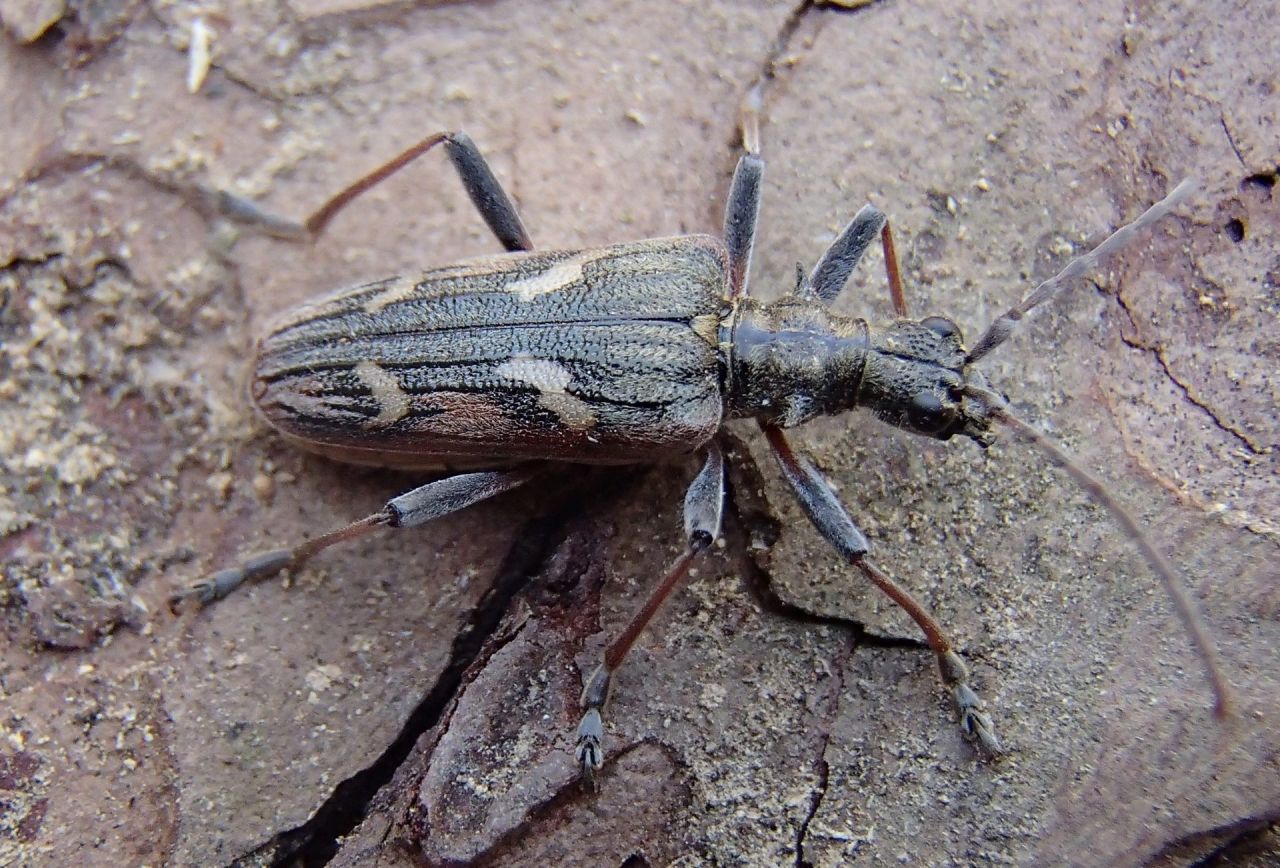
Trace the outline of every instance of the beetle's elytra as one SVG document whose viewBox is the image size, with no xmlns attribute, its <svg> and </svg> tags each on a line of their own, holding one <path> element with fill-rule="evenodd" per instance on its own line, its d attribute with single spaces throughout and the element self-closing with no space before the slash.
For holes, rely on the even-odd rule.
<svg viewBox="0 0 1280 868">
<path fill-rule="evenodd" d="M 380 465 L 421 466 L 424 459 L 447 463 L 494 463 L 494 459 L 550 459 L 602 463 L 649 461 L 696 449 L 715 435 L 723 418 L 721 334 L 728 258 L 718 239 L 691 235 L 582 251 L 516 253 L 428 271 L 413 280 L 391 279 L 350 290 L 286 316 L 261 340 L 253 385 L 258 408 L 272 425 L 304 446 L 357 462 L 372 454 Z"/>
<path fill-rule="evenodd" d="M 535 251 L 514 207 L 475 145 L 460 133 L 436 133 L 340 193 L 298 230 L 313 236 L 356 195 L 442 142 L 477 209 L 508 253 L 364 284 L 286 312 L 259 341 L 252 395 L 263 417 L 293 443 L 344 461 L 454 472 L 393 499 L 374 515 L 296 546 L 268 551 L 215 574 L 175 599 L 210 603 L 244 582 L 298 566 L 323 548 L 382 527 L 413 527 L 518 486 L 565 462 L 619 464 L 665 460 L 700 451 L 703 463 L 684 500 L 685 549 L 638 613 L 605 650 L 603 663 L 585 682 L 575 756 L 588 779 L 603 764 L 603 716 L 613 675 L 644 628 L 698 556 L 718 536 L 725 493 L 723 455 L 716 433 L 731 418 L 756 419 L 807 516 L 842 556 L 914 618 L 934 651 L 964 734 L 992 755 L 1002 750 L 984 703 L 970 685 L 966 666 L 936 619 L 867 558 L 868 543 L 818 468 L 790 445 L 783 431 L 815 417 L 865 408 L 890 424 L 943 441 L 960 434 L 986 445 L 1001 422 L 1043 448 L 1114 514 L 1167 586 L 1205 663 L 1222 714 L 1230 700 L 1213 648 L 1171 567 L 1127 514 L 1090 475 L 1010 413 L 973 365 L 1005 340 L 1022 316 L 1173 208 L 1188 191 L 1185 184 L 1027 296 L 966 351 L 959 329 L 947 318 L 908 318 L 886 218 L 870 205 L 861 209 L 808 275 L 777 302 L 758 303 L 745 292 L 763 172 L 753 104 L 744 117 L 744 144 L 726 208 L 724 237 L 680 236 L 574 251 Z M 881 327 L 828 309 L 867 248 L 878 238 L 883 242 L 897 319 Z"/>
</svg>

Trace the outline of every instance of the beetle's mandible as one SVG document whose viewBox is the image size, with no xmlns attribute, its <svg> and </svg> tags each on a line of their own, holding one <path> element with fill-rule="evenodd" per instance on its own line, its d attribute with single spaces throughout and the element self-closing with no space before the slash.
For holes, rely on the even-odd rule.
<svg viewBox="0 0 1280 868">
<path fill-rule="evenodd" d="M 371 516 L 296 546 L 265 552 L 211 576 L 173 599 L 210 603 L 247 581 L 297 567 L 324 548 L 378 529 L 413 527 L 516 487 L 565 462 L 627 464 L 701 454 L 703 464 L 684 498 L 685 549 L 643 606 L 605 650 L 603 662 L 585 682 L 575 756 L 587 779 L 603 764 L 604 714 L 613 676 L 638 637 L 699 555 L 719 536 L 725 490 L 723 453 L 716 434 L 728 419 L 756 419 L 805 513 L 840 555 L 915 619 L 934 653 L 964 734 L 991 755 L 1001 750 L 993 722 L 943 628 L 927 610 L 867 558 L 868 543 L 820 471 L 790 444 L 783 431 L 818 416 L 864 408 L 894 426 L 943 441 L 959 434 L 986 446 L 1000 422 L 1041 447 L 1110 510 L 1166 585 L 1206 667 L 1222 715 L 1231 703 L 1214 648 L 1171 566 L 1127 513 L 1092 476 L 1010 412 L 973 364 L 1005 340 L 1021 317 L 1175 206 L 1189 189 L 1185 184 L 1027 296 L 966 350 L 958 326 L 943 317 L 909 318 L 885 215 L 870 205 L 861 209 L 809 273 L 777 302 L 760 303 L 745 293 L 764 167 L 758 151 L 757 93 L 743 111 L 743 149 L 728 198 L 723 238 L 696 235 L 641 241 L 577 251 L 535 251 L 515 208 L 471 139 L 460 133 L 436 133 L 341 192 L 296 231 L 313 238 L 351 199 L 427 151 L 442 143 L 476 207 L 508 253 L 358 286 L 284 313 L 259 342 L 252 387 L 256 408 L 288 441 L 342 461 L 453 473 L 394 498 Z M 868 246 L 882 242 L 897 319 L 880 327 L 829 310 Z"/>
</svg>

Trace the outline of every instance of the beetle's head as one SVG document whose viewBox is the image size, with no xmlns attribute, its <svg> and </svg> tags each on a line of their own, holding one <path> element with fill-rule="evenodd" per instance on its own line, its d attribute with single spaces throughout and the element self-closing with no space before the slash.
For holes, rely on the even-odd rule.
<svg viewBox="0 0 1280 868">
<path fill-rule="evenodd" d="M 871 349 L 859 388 L 858 402 L 888 423 L 914 433 L 942 440 L 958 435 L 968 436 L 985 447 L 993 441 L 990 408 L 967 389 L 972 386 L 987 392 L 986 378 L 978 370 L 968 365 L 962 335 L 955 323 L 943 317 L 932 316 L 919 321 L 902 319 L 870 334 Z"/>
</svg>

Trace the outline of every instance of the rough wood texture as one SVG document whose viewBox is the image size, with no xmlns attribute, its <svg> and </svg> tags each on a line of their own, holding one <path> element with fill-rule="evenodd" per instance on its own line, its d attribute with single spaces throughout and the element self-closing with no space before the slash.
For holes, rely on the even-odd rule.
<svg viewBox="0 0 1280 868">
<path fill-rule="evenodd" d="M 508 864 L 883 863 L 1188 864 L 1224 846 L 1259 865 L 1276 851 L 1239 842 L 1280 815 L 1277 414 L 1280 142 L 1274 58 L 1280 27 L 1268 3 L 1027 5 L 1006 0 L 871 4 L 520 2 L 412 4 L 341 0 L 204 4 L 214 65 L 197 94 L 187 92 L 187 50 L 196 4 L 0 2 L 0 406 L 0 863 L 268 864 L 295 853 L 344 865 L 494 862 Z M 482 145 L 517 200 L 536 245 L 574 247 L 717 228 L 734 160 L 738 101 L 765 72 L 763 224 L 750 281 L 760 296 L 786 289 L 866 199 L 893 218 L 913 309 L 950 315 L 972 336 L 1043 277 L 1191 174 L 1204 182 L 1190 208 L 1034 320 L 984 365 L 1016 410 L 1067 444 L 1149 523 L 1207 609 L 1242 707 L 1230 727 L 1214 722 L 1199 668 L 1151 575 L 1107 517 L 1026 447 L 929 444 L 856 416 L 810 425 L 799 439 L 835 481 L 869 534 L 877 560 L 951 625 L 1011 753 L 983 764 L 960 738 L 911 624 L 840 565 L 803 520 L 753 433 L 743 430 L 764 482 L 740 477 L 729 543 L 677 596 L 616 681 L 601 794 L 589 797 L 570 783 L 579 680 L 680 546 L 679 502 L 692 465 L 518 493 L 413 533 L 383 535 L 326 555 L 292 582 L 259 585 L 198 616 L 169 617 L 165 596 L 242 553 L 368 514 L 413 479 L 335 465 L 291 451 L 253 419 L 243 385 L 253 337 L 279 309 L 332 288 L 496 250 L 443 158 L 427 157 L 345 212 L 314 247 L 227 233 L 199 191 L 228 189 L 299 218 L 350 179 L 433 129 L 464 128 Z M 872 256 L 838 306 L 845 313 L 889 317 L 883 272 Z"/>
</svg>

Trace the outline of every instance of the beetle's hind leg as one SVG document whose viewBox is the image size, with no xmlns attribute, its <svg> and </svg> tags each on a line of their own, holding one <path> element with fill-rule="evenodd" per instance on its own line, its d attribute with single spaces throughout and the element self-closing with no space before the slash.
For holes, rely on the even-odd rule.
<svg viewBox="0 0 1280 868">
<path fill-rule="evenodd" d="M 1001 754 L 1002 748 L 984 702 L 970 684 L 968 668 L 935 618 L 903 588 L 867 560 L 868 543 L 820 472 L 807 460 L 794 452 L 781 429 L 771 426 L 763 426 L 774 453 L 807 516 L 819 531 L 845 559 L 855 566 L 914 620 L 924 633 L 930 648 L 936 655 L 942 681 L 950 691 L 965 739 L 976 742 L 988 755 Z"/>
<path fill-rule="evenodd" d="M 638 612 L 631 619 L 618 637 L 606 647 L 603 661 L 586 681 L 581 697 L 584 713 L 577 731 L 575 754 L 585 781 L 594 784 L 594 775 L 603 763 L 603 713 L 609 697 L 612 677 L 623 662 L 639 636 L 685 575 L 695 557 L 707 549 L 719 534 L 725 493 L 723 453 L 719 445 L 714 440 L 706 445 L 707 455 L 704 465 L 687 491 L 684 506 L 684 528 L 687 539 L 686 547 Z"/>
<path fill-rule="evenodd" d="M 292 548 L 282 548 L 260 553 L 245 560 L 236 566 L 218 571 L 189 588 L 170 597 L 170 609 L 176 610 L 190 600 L 202 606 L 223 598 L 248 581 L 264 579 L 288 569 L 296 569 L 320 551 L 342 542 L 359 538 L 380 528 L 404 528 L 413 527 L 460 510 L 525 483 L 539 472 L 536 467 L 523 467 L 505 471 L 460 474 L 426 484 L 392 499 L 381 510 L 351 524 L 306 541 Z"/>
<path fill-rule="evenodd" d="M 265 212 L 252 203 L 227 193 L 219 194 L 218 209 L 226 216 L 275 236 L 296 240 L 310 240 L 320 236 L 335 215 L 361 195 L 440 144 L 444 144 L 449 158 L 473 204 L 499 242 L 509 251 L 525 251 L 533 249 L 533 244 L 514 205 L 481 152 L 468 135 L 459 131 L 443 131 L 427 136 L 387 162 L 343 188 L 303 222 L 299 223 Z"/>
</svg>

